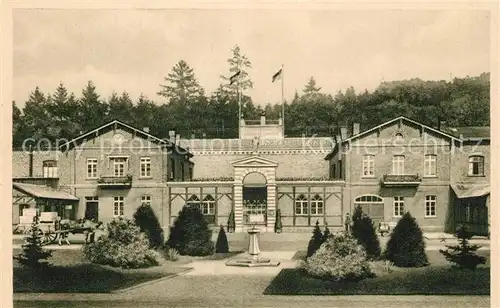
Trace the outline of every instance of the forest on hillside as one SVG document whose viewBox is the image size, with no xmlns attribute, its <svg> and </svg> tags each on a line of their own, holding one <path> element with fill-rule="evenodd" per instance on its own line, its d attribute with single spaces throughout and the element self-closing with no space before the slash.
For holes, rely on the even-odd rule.
<svg viewBox="0 0 500 308">
<path fill-rule="evenodd" d="M 194 69 L 181 59 L 167 75 L 158 90 L 158 100 L 153 100 L 143 95 L 134 100 L 125 90 L 120 94 L 114 93 L 108 98 L 100 96 L 97 86 L 91 80 L 79 94 L 69 93 L 62 82 L 53 92 L 45 92 L 38 87 L 32 90 L 22 109 L 13 101 L 13 147 L 20 147 L 28 137 L 36 140 L 47 139 L 53 142 L 61 138 L 69 139 L 116 119 L 138 128 L 149 127 L 151 134 L 166 139 L 169 130 L 174 130 L 184 138 L 238 138 L 238 88 L 242 90 L 242 113 L 245 119 L 257 119 L 264 110 L 267 117 L 273 119 L 279 118 L 282 108 L 280 104 L 268 104 L 262 107 L 244 93 L 254 85 L 247 71 L 252 64 L 236 45 L 231 51 L 232 55 L 228 60 L 228 75 L 220 76 L 221 84 L 214 93 L 206 93 L 197 80 Z M 303 89 L 296 91 L 293 100 L 285 102 L 285 133 L 288 137 L 305 135 L 332 136 L 340 125 L 349 127 L 355 122 L 361 123 L 361 129 L 372 127 L 398 116 L 403 115 L 433 127 L 440 121 L 446 121 L 449 126 L 484 126 L 490 124 L 490 74 L 485 72 L 478 76 L 431 81 L 417 79 L 383 82 L 372 93 L 366 90 L 358 92 L 352 87 L 337 93 L 324 93 L 313 76 L 307 81 Z M 239 77 L 235 83 L 230 83 L 229 77 L 239 71 Z"/>
</svg>

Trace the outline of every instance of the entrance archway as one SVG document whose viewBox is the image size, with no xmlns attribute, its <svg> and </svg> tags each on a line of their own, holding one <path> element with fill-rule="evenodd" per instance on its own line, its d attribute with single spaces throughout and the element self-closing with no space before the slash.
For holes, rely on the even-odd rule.
<svg viewBox="0 0 500 308">
<path fill-rule="evenodd" d="M 362 212 L 370 216 L 375 225 L 384 220 L 384 202 L 382 198 L 376 195 L 364 195 L 356 197 L 354 203 L 354 207 L 361 206 Z"/>
<path fill-rule="evenodd" d="M 247 225 L 267 225 L 267 182 L 266 178 L 262 173 L 256 172 L 251 172 L 244 177 L 243 182 L 243 222 Z"/>
</svg>

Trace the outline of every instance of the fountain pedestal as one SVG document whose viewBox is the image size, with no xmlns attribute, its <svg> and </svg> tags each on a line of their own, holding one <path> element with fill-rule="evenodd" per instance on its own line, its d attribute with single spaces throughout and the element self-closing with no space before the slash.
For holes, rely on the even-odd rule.
<svg viewBox="0 0 500 308">
<path fill-rule="evenodd" d="M 248 256 L 243 258 L 232 259 L 226 262 L 226 266 L 254 267 L 266 267 L 270 266 L 275 267 L 279 265 L 281 261 L 273 261 L 268 258 L 260 258 L 260 252 L 258 236 L 260 230 L 254 227 L 250 228 L 248 231 L 249 237 L 249 241 Z"/>
</svg>

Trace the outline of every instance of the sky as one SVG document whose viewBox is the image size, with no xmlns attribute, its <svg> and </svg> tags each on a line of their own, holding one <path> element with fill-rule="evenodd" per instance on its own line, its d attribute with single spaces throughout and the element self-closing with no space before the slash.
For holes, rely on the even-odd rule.
<svg viewBox="0 0 500 308">
<path fill-rule="evenodd" d="M 107 98 L 114 91 L 118 93 L 126 91 L 136 99 L 141 93 L 158 103 L 164 102 L 157 94 L 164 79 L 178 61 L 184 60 L 192 67 L 199 82 L 208 94 L 221 84 L 220 75 L 230 76 L 227 60 L 231 55 L 231 49 L 237 44 L 253 65 L 248 71 L 255 87 L 247 92 L 258 105 L 281 101 L 281 83 L 271 83 L 271 77 L 283 65 L 283 82 L 285 99 L 290 100 L 296 91 L 301 92 L 310 77 L 314 77 L 324 93 L 334 94 L 351 86 L 357 91 L 372 90 L 383 80 L 387 81 L 414 78 L 429 80 L 448 80 L 452 77 L 475 76 L 490 69 L 490 16 L 488 11 L 474 10 L 376 10 L 370 11 L 344 10 L 163 10 L 56 10 L 16 9 L 13 16 L 13 98 L 21 107 L 37 85 L 45 92 L 54 92 L 60 82 L 78 96 L 88 80 L 92 80 L 103 98 Z"/>
</svg>

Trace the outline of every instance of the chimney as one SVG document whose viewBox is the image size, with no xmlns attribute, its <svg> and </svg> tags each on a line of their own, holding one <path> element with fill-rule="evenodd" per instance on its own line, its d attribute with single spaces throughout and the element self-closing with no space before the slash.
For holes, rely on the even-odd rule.
<svg viewBox="0 0 500 308">
<path fill-rule="evenodd" d="M 347 137 L 347 127 L 341 127 L 340 130 L 342 140 L 346 139 Z"/>
<path fill-rule="evenodd" d="M 170 131 L 169 132 L 169 140 L 171 143 L 175 143 L 175 132 L 176 131 L 172 130 Z"/>
<path fill-rule="evenodd" d="M 260 119 L 260 123 L 261 125 L 265 125 L 266 123 L 266 116 L 264 111 L 261 115 Z"/>
<path fill-rule="evenodd" d="M 360 133 L 360 124 L 358 123 L 353 123 L 352 135 L 356 135 Z"/>
<path fill-rule="evenodd" d="M 144 132 L 149 133 L 150 132 L 149 127 L 144 127 L 143 130 Z"/>
</svg>

